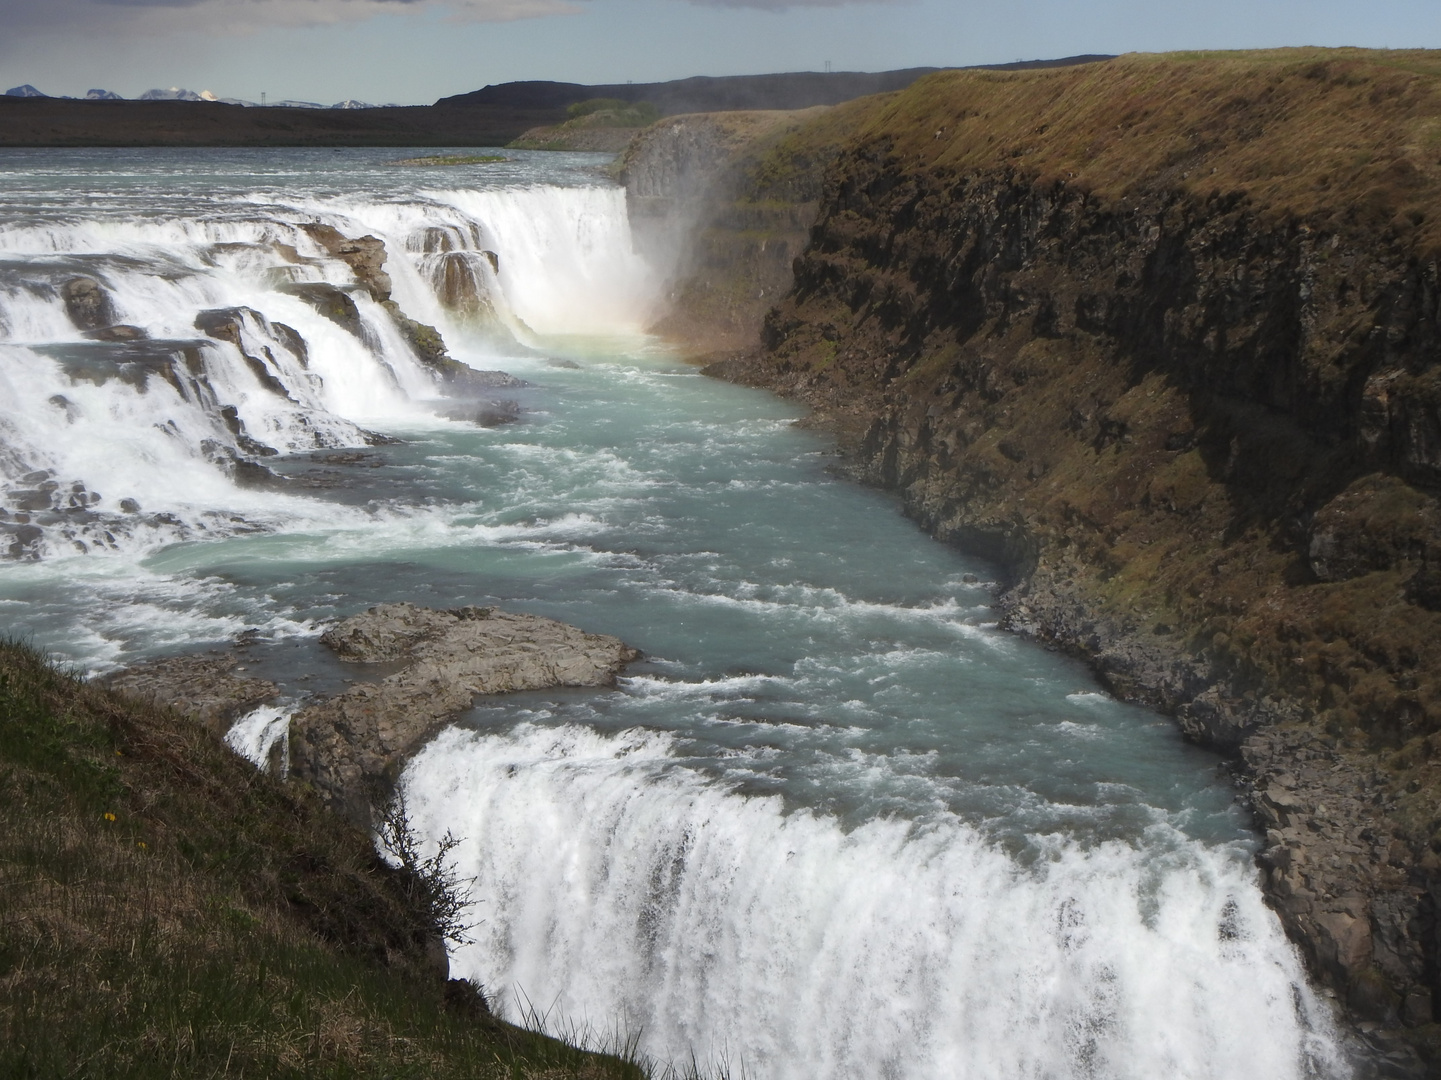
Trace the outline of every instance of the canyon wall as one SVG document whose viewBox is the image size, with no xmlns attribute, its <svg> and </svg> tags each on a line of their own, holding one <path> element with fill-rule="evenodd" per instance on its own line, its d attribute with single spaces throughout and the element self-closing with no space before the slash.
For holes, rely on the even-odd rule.
<svg viewBox="0 0 1441 1080">
<path fill-rule="evenodd" d="M 1008 577 L 997 603 L 1006 626 L 1087 658 L 1114 692 L 1173 713 L 1189 737 L 1234 756 L 1266 840 L 1259 859 L 1269 897 L 1295 940 L 1382 1051 L 1436 1057 L 1439 956 L 1435 911 L 1441 892 L 1441 324 L 1441 59 L 1432 54 L 1290 49 L 1273 53 L 1135 57 L 1055 73 L 940 73 L 904 91 L 842 106 L 730 155 L 701 215 L 693 263 L 678 266 L 669 331 L 730 350 L 707 370 L 803 399 L 840 438 L 858 477 L 900 492 L 909 513 L 938 536 L 995 559 Z M 788 271 L 754 258 L 755 210 L 811 229 Z"/>
</svg>

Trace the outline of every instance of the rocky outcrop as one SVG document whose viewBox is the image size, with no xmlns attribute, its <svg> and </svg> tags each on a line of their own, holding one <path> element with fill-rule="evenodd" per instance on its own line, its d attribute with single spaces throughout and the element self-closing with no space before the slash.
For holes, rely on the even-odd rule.
<svg viewBox="0 0 1441 1080">
<path fill-rule="evenodd" d="M 282 323 L 273 323 L 261 313 L 246 307 L 203 310 L 194 319 L 195 328 L 209 337 L 233 344 L 240 352 L 246 363 L 263 388 L 280 397 L 293 400 L 276 367 L 276 359 L 267 346 L 253 351 L 247 350 L 243 324 L 248 317 L 269 336 L 283 343 L 303 366 L 308 362 L 308 351 L 302 337 L 292 328 Z"/>
<path fill-rule="evenodd" d="M 393 782 L 404 759 L 421 747 L 446 721 L 470 707 L 477 696 L 535 689 L 612 686 L 623 667 L 641 654 L 612 636 L 592 634 L 549 618 L 476 607 L 440 610 L 401 603 L 380 605 L 333 625 L 320 639 L 343 661 L 375 670 L 380 680 L 359 682 L 339 695 L 303 706 L 290 720 L 289 775 L 312 785 L 328 805 L 369 829 L 372 799 Z M 237 653 L 211 652 L 144 662 L 103 678 L 104 684 L 131 697 L 194 717 L 219 737 L 241 716 L 280 697 L 276 684 L 249 674 Z"/>
<path fill-rule="evenodd" d="M 444 721 L 469 707 L 478 695 L 564 686 L 611 686 L 621 669 L 640 654 L 614 637 L 591 634 L 547 618 L 472 607 L 446 611 L 389 603 L 342 621 L 321 638 L 343 660 L 364 665 L 397 665 L 401 668 L 375 683 L 367 682 L 296 714 L 291 724 L 290 757 L 292 775 L 310 782 L 330 804 L 353 819 L 368 825 L 374 785 L 393 780 L 401 761 L 429 738 Z"/>
<path fill-rule="evenodd" d="M 297 283 L 284 283 L 276 287 L 276 291 L 292 295 L 306 302 L 320 314 L 357 337 L 361 336 L 363 324 L 355 302 L 345 290 L 325 282 L 301 282 Z"/>
<path fill-rule="evenodd" d="M 1384 1048 L 1399 1039 L 1433 1060 L 1441 959 L 1434 911 L 1441 886 L 1441 569 L 1441 472 L 1441 288 L 1427 206 L 1441 191 L 1441 167 L 1415 150 L 1409 131 L 1441 101 L 1437 80 L 1346 55 L 1279 64 L 1130 62 L 1040 76 L 937 76 L 896 97 L 854 109 L 789 295 L 765 316 L 762 345 L 707 370 L 802 398 L 842 440 L 856 476 L 900 492 L 910 513 L 935 534 L 999 561 L 1008 578 L 997 602 L 1007 626 L 1088 658 L 1116 694 L 1170 711 L 1194 740 L 1236 755 L 1268 843 L 1262 861 L 1269 899 L 1314 966 Z M 772 154 L 757 175 L 784 176 L 786 163 Z M 833 135 L 802 130 L 796 139 L 817 148 Z"/>
<path fill-rule="evenodd" d="M 378 303 L 391 299 L 392 279 L 383 269 L 386 258 L 384 242 L 375 236 L 367 235 L 356 238 L 347 237 L 332 226 L 320 223 L 308 223 L 300 226 L 328 254 L 349 266 L 357 282 L 365 288 Z"/>
<path fill-rule="evenodd" d="M 109 294 L 98 280 L 86 276 L 75 276 L 61 284 L 60 292 L 66 311 L 72 321 L 80 330 L 96 331 L 115 323 L 115 314 Z"/>
<path fill-rule="evenodd" d="M 439 329 L 410 318 L 391 297 L 392 281 L 384 269 L 386 254 L 384 242 L 375 236 L 347 237 L 330 225 L 311 223 L 301 226 L 327 253 L 350 266 L 357 281 L 386 311 L 421 363 L 431 370 L 447 392 L 465 396 L 499 388 L 519 387 L 526 384 L 504 372 L 476 370 L 450 357 Z M 331 285 L 293 284 L 284 288 L 314 306 L 333 321 L 358 334 L 360 330 L 359 312 L 351 298 Z M 504 404 L 485 400 L 485 416 L 514 415 Z M 499 260 L 493 252 L 483 252 L 496 266 Z"/>
<path fill-rule="evenodd" d="M 440 332 L 434 327 L 412 320 L 391 300 L 383 305 L 421 363 L 433 372 L 448 393 L 464 396 L 478 394 L 486 390 L 518 388 L 528 384 L 504 371 L 475 369 L 450 357 Z M 504 405 L 488 400 L 483 403 L 495 409 L 504 410 Z"/>
<path fill-rule="evenodd" d="M 246 670 L 234 653 L 212 652 L 203 654 L 172 657 L 137 664 L 100 679 L 103 684 L 134 699 L 162 707 L 170 707 L 199 721 L 219 739 L 240 716 L 276 698 L 279 688 L 270 681 L 238 673 Z"/>
</svg>

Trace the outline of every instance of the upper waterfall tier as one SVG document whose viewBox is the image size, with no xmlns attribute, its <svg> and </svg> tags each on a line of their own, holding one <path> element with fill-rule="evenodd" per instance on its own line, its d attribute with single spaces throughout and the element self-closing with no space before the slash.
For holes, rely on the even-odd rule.
<svg viewBox="0 0 1441 1080">
<path fill-rule="evenodd" d="M 644 326 L 653 290 L 649 270 L 631 249 L 623 193 L 614 187 L 537 185 L 496 190 L 406 191 L 387 199 L 315 192 L 283 199 L 272 193 L 239 192 L 201 204 L 180 198 L 173 213 L 140 212 L 123 199 L 94 198 L 94 211 L 40 190 L 0 232 L 0 557 L 34 558 L 224 534 L 306 516 L 306 505 L 264 463 L 279 455 L 374 444 L 387 426 L 506 418 L 516 407 L 493 399 L 515 381 L 492 369 L 559 334 L 632 334 Z"/>
</svg>

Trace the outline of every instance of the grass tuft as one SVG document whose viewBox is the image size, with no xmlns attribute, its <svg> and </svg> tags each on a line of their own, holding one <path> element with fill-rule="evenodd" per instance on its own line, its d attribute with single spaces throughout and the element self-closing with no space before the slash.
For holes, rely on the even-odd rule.
<svg viewBox="0 0 1441 1080">
<path fill-rule="evenodd" d="M 19 1077 L 520 1077 L 640 1078 L 637 1063 L 599 1055 L 500 1021 L 445 981 L 434 965 L 426 911 L 416 911 L 402 875 L 378 859 L 368 837 L 327 813 L 312 796 L 261 775 L 192 722 L 166 710 L 137 705 L 58 669 L 21 642 L 0 641 L 0 1076 Z"/>
</svg>

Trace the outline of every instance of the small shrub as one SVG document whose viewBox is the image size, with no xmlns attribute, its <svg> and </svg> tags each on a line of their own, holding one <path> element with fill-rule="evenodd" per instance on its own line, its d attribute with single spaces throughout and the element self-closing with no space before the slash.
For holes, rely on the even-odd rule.
<svg viewBox="0 0 1441 1080">
<path fill-rule="evenodd" d="M 421 842 L 410 821 L 403 792 L 398 790 L 382 805 L 376 830 L 380 844 L 396 861 L 403 876 L 402 888 L 414 909 L 421 913 L 427 922 L 425 929 L 448 942 L 459 945 L 470 943 L 469 932 L 477 924 L 468 920 L 472 899 L 473 878 L 463 877 L 450 862 L 450 855 L 462 841 L 448 830 L 438 842 L 435 852 L 427 858 L 421 855 Z"/>
</svg>

